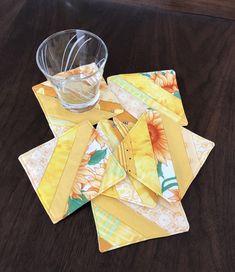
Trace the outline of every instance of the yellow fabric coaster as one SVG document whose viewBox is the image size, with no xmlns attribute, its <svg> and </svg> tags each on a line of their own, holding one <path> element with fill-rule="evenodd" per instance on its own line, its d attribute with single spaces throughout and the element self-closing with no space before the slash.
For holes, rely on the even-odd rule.
<svg viewBox="0 0 235 272">
<path fill-rule="evenodd" d="M 176 78 L 176 74 L 174 70 L 166 70 L 162 71 L 158 71 L 142 73 L 123 74 L 112 76 L 108 78 L 108 84 L 110 89 L 117 97 L 125 109 L 137 119 L 145 112 L 147 108 L 151 108 L 165 114 L 166 115 L 176 122 L 182 125 L 187 125 L 187 119 L 184 110 L 179 90 L 177 84 Z"/>
<path fill-rule="evenodd" d="M 29 176 L 34 188 L 50 218 L 55 223 L 67 216 L 98 195 L 125 178 L 126 174 L 124 170 L 119 164 L 104 141 L 97 131 L 93 128 L 91 124 L 87 122 L 82 122 L 59 137 L 18 157 Z"/>
<path fill-rule="evenodd" d="M 149 207 L 141 197 L 138 190 L 126 178 L 103 193 L 92 201 L 92 210 L 96 225 L 98 238 L 99 250 L 103 252 L 149 239 L 162 237 L 188 231 L 189 225 L 180 201 L 172 203 L 155 194 L 155 207 Z M 184 179 L 178 179 L 180 192 L 178 197 L 182 198 L 196 175 L 204 163 L 210 152 L 214 146 L 214 143 L 199 136 L 184 128 L 181 128 L 181 133 L 189 160 L 190 166 L 192 170 L 192 176 L 187 176 L 187 172 L 184 167 L 184 164 L 181 160 L 176 167 L 176 173 Z M 104 121 L 99 123 L 97 128 L 100 132 L 102 126 L 116 129 L 111 121 Z M 147 193 L 149 188 L 143 186 L 141 189 Z M 115 133 L 108 135 L 111 139 Z M 175 149 L 171 150 L 172 155 Z M 171 156 L 175 159 L 178 156 Z M 146 199 L 151 199 L 147 195 Z M 172 147 L 175 148 L 174 144 Z"/>
<path fill-rule="evenodd" d="M 44 82 L 33 87 L 34 94 L 38 100 L 43 111 L 46 117 L 52 131 L 55 136 L 59 136 L 66 131 L 71 128 L 83 121 L 86 120 L 90 121 L 92 124 L 96 124 L 99 120 L 112 118 L 113 117 L 124 112 L 124 110 L 113 93 L 109 91 L 107 85 L 103 79 L 100 85 L 100 99 L 96 106 L 87 112 L 79 113 L 72 112 L 63 108 L 60 103 L 53 88 L 48 81 Z"/>
<path fill-rule="evenodd" d="M 148 208 L 122 201 L 102 195 L 92 200 L 92 208 L 97 230 L 99 249 L 102 252 L 108 251 L 117 248 L 146 240 L 156 238 L 163 237 L 187 231 L 189 230 L 189 225 L 181 204 L 180 202 L 176 203 L 170 203 L 159 197 L 157 200 L 157 204 L 155 208 Z"/>
</svg>

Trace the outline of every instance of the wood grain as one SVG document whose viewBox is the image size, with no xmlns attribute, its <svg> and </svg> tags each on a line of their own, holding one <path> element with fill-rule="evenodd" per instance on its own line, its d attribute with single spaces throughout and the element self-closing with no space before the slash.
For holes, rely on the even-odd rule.
<svg viewBox="0 0 235 272">
<path fill-rule="evenodd" d="M 0 272 L 31 271 L 180 271 L 234 271 L 235 263 L 235 186 L 234 182 L 235 170 L 235 120 L 234 116 L 235 104 L 235 22 L 230 20 L 164 11 L 157 9 L 115 4 L 104 1 L 68 0 L 36 0 L 2 0 L 0 4 L 1 25 L 0 56 L 0 148 Z M 17 158 L 22 153 L 52 138 L 52 134 L 41 110 L 31 90 L 31 86 L 45 80 L 35 64 L 35 52 L 41 41 L 53 32 L 70 28 L 79 28 L 89 30 L 99 35 L 106 41 L 109 51 L 109 57 L 105 72 L 105 76 L 121 73 L 156 70 L 171 68 L 176 70 L 185 109 L 189 122 L 188 128 L 216 143 L 215 148 L 184 198 L 183 203 L 191 228 L 188 233 L 167 238 L 152 240 L 102 254 L 98 250 L 94 221 L 89 204 L 62 222 L 54 226 L 49 220 Z"/>
<path fill-rule="evenodd" d="M 235 19 L 235 4 L 234 0 L 198 0 L 194 1 L 182 0 L 108 0 L 113 2 L 145 7 L 148 6 L 165 9 L 166 10 L 180 12 L 196 14 L 213 16 L 214 17 L 218 17 L 230 19 Z"/>
</svg>

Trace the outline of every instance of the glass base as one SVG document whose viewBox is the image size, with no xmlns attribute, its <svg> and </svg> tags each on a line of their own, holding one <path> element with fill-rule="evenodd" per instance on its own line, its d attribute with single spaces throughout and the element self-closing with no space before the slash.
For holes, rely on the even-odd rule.
<svg viewBox="0 0 235 272">
<path fill-rule="evenodd" d="M 73 104 L 67 103 L 63 101 L 60 101 L 62 106 L 66 109 L 72 112 L 79 113 L 85 112 L 90 110 L 98 103 L 100 94 L 99 95 L 99 91 L 96 96 L 90 101 L 86 103 L 80 104 Z"/>
</svg>

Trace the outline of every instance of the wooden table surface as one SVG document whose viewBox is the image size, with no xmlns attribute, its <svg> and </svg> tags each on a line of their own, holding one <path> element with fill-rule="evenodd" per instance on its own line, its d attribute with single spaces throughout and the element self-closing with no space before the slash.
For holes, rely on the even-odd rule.
<svg viewBox="0 0 235 272">
<path fill-rule="evenodd" d="M 155 271 L 235 271 L 235 108 L 235 22 L 229 19 L 165 11 L 155 7 L 133 6 L 106 1 L 76 0 L 59 1 L 53 0 L 2 0 L 0 4 L 0 106 L 0 238 L 0 272 L 31 271 Z M 78 28 L 92 31 L 104 39 L 109 50 L 109 57 L 105 71 L 105 77 L 120 73 L 147 71 L 172 68 L 176 70 L 179 85 L 189 123 L 188 128 L 196 133 L 215 142 L 216 146 L 182 201 L 191 227 L 188 233 L 147 241 L 102 254 L 98 251 L 96 231 L 90 205 L 86 205 L 77 212 L 60 223 L 53 225 L 45 212 L 17 158 L 21 154 L 45 142 L 53 137 L 42 111 L 31 90 L 31 86 L 44 80 L 35 63 L 36 50 L 41 41 L 54 32 L 70 28 Z"/>
</svg>

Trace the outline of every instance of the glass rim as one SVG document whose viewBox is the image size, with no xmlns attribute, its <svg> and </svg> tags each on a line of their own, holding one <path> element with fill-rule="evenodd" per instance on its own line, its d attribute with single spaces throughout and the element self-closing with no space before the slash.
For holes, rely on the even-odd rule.
<svg viewBox="0 0 235 272">
<path fill-rule="evenodd" d="M 108 52 L 107 47 L 104 41 L 97 35 L 89 31 L 80 29 L 66 29 L 68 30 L 64 30 L 56 32 L 52 34 L 42 41 L 40 45 L 38 47 L 36 53 L 36 62 L 38 67 L 43 74 L 47 77 L 60 80 L 62 79 L 55 76 L 57 75 L 53 76 L 49 74 L 44 70 L 39 62 L 39 52 L 42 48 L 47 42 L 55 37 L 65 33 L 74 32 L 75 32 L 79 31 L 94 37 L 95 38 L 100 41 L 103 46 L 105 50 L 105 56 L 104 60 L 102 64 L 98 69 L 98 70 L 91 74 L 85 77 L 82 77 L 82 78 L 78 75 L 71 75 L 65 78 L 66 80 L 72 78 L 70 79 L 83 80 L 89 78 L 92 76 L 93 76 L 102 69 L 103 69 L 108 57 Z"/>
</svg>

